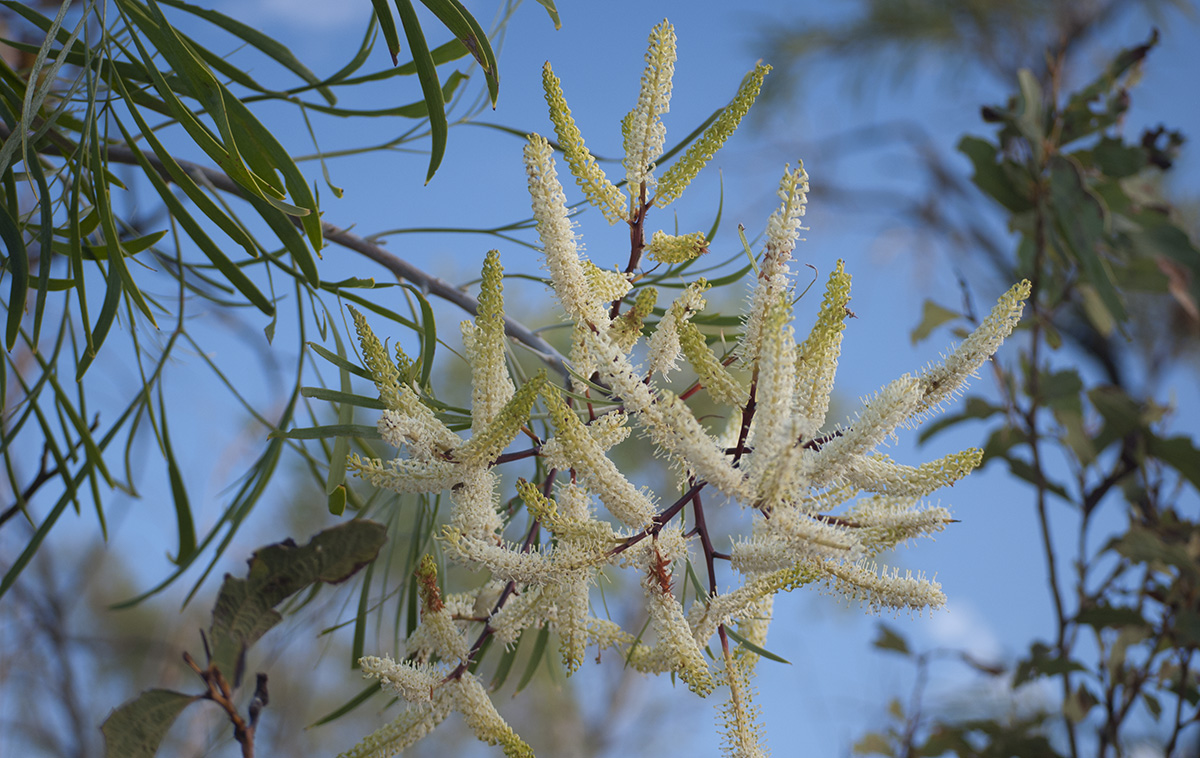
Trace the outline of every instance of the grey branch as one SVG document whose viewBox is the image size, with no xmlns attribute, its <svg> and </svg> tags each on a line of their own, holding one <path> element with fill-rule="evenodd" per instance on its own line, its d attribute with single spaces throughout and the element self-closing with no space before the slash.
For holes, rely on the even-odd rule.
<svg viewBox="0 0 1200 758">
<path fill-rule="evenodd" d="M 322 236 L 328 241 L 358 253 L 381 265 L 399 279 L 407 280 L 423 291 L 458 306 L 472 315 L 477 315 L 478 300 L 464 290 L 426 272 L 380 246 L 333 224 L 322 222 Z M 565 377 L 569 377 L 568 364 L 564 356 L 542 338 L 520 322 L 505 315 L 505 328 L 508 335 L 525 346 L 543 361 Z M 243 189 L 227 175 L 219 171 L 189 161 L 176 159 L 176 163 L 199 183 L 239 196 L 243 196 Z M 74 153 L 77 147 L 69 140 L 51 129 L 46 135 L 51 144 L 38 148 L 41 153 L 62 156 Z M 107 148 L 107 159 L 122 164 L 138 165 L 138 160 L 132 150 L 121 144 L 110 144 Z M 164 180 L 170 181 L 170 177 L 162 163 L 154 156 L 146 156 L 149 162 L 157 169 Z M 0 121 L 0 139 L 7 140 L 13 133 L 8 126 Z"/>
</svg>

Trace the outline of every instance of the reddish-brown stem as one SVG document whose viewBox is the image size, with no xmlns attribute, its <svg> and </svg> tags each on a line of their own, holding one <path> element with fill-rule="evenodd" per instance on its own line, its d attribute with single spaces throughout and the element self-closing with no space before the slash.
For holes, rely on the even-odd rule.
<svg viewBox="0 0 1200 758">
<path fill-rule="evenodd" d="M 610 550 L 610 555 L 617 555 L 632 547 L 647 537 L 658 533 L 662 527 L 677 515 L 701 490 L 708 482 L 700 481 L 695 484 L 675 502 L 661 513 L 654 517 L 653 524 L 640 532 L 628 538 L 620 545 Z"/>
<path fill-rule="evenodd" d="M 249 723 L 240 715 L 233 700 L 232 688 L 221 671 L 210 662 L 207 668 L 202 669 L 186 650 L 183 654 L 184 661 L 201 679 L 205 683 L 206 693 L 200 697 L 213 701 L 225 711 L 234 728 L 234 738 L 240 744 L 243 758 L 255 758 L 254 740 L 258 719 L 262 709 L 268 703 L 267 684 L 267 675 L 263 673 L 257 674 L 255 694 L 249 709 L 250 718 Z"/>
<path fill-rule="evenodd" d="M 628 221 L 630 229 L 630 257 L 624 273 L 629 274 L 633 273 L 638 268 L 645 247 L 644 224 L 646 215 L 653 202 L 647 200 L 647 184 L 643 181 L 640 186 L 637 204 L 632 216 Z M 609 316 L 613 319 L 617 318 L 620 313 L 621 300 L 617 299 L 611 305 Z"/>
<path fill-rule="evenodd" d="M 494 466 L 528 458 L 535 457 L 541 454 L 541 445 L 525 450 L 502 454 L 493 461 L 492 465 Z"/>
<path fill-rule="evenodd" d="M 733 464 L 737 465 L 746 450 L 746 441 L 756 408 L 757 373 L 749 388 L 747 404 L 743 410 L 742 421 L 737 443 L 733 451 Z"/>
<path fill-rule="evenodd" d="M 694 517 L 696 524 L 696 530 L 700 540 L 705 559 L 709 580 L 709 597 L 716 596 L 717 590 L 714 559 L 715 555 L 715 550 L 708 531 L 699 490 L 695 490 L 692 500 Z"/>
<path fill-rule="evenodd" d="M 460 679 L 467 670 L 471 662 L 490 636 L 494 633 L 494 629 L 486 623 L 484 628 L 471 646 L 466 660 L 462 662 L 447 676 L 445 680 Z M 503 607 L 507 601 L 516 591 L 516 582 L 510 580 L 505 586 L 488 617 L 489 619 Z M 534 519 L 522 544 L 522 552 L 530 552 L 540 532 L 540 521 Z M 542 485 L 543 494 L 548 496 L 553 486 L 554 481 L 557 475 L 557 469 L 551 469 L 547 475 Z"/>
</svg>

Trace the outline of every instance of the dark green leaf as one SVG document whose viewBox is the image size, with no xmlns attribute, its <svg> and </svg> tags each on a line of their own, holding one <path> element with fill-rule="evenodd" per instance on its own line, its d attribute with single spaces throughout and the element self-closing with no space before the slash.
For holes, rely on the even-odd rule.
<svg viewBox="0 0 1200 758">
<path fill-rule="evenodd" d="M 550 632 L 548 626 L 543 626 L 539 631 L 535 640 L 534 647 L 526 664 L 525 669 L 516 687 L 514 694 L 521 692 L 530 682 L 544 658 Z"/>
<path fill-rule="evenodd" d="M 979 189 L 1013 213 L 1019 213 L 1029 210 L 1033 207 L 1029 194 L 1028 181 L 1019 185 L 1014 182 L 1012 177 L 1013 171 L 997 161 L 998 147 L 987 141 L 973 136 L 965 136 L 959 141 L 958 150 L 970 159 L 974 168 L 972 180 Z"/>
<path fill-rule="evenodd" d="M 898 633 L 886 624 L 882 623 L 877 623 L 877 629 L 878 635 L 872 643 L 874 647 L 884 650 L 894 651 L 906 656 L 910 655 L 911 651 L 905 638 Z"/>
<path fill-rule="evenodd" d="M 302 396 L 334 403 L 349 404 L 360 407 L 376 410 L 383 410 L 387 407 L 377 398 L 372 398 L 320 387 L 303 387 L 301 391 Z"/>
<path fill-rule="evenodd" d="M 376 19 L 379 23 L 394 66 L 398 64 L 398 56 L 400 49 L 399 39 L 394 20 L 386 0 L 371 0 Z"/>
<path fill-rule="evenodd" d="M 725 629 L 728 636 L 739 644 L 739 646 L 751 652 L 760 656 L 776 662 L 791 665 L 791 662 L 784 658 L 751 642 L 726 625 Z"/>
<path fill-rule="evenodd" d="M 6 204 L 0 206 L 0 236 L 6 248 L 5 252 L 7 273 L 10 280 L 7 305 L 8 309 L 5 337 L 5 350 L 11 350 L 15 346 L 21 322 L 25 314 L 29 277 L 29 259 L 22 233 L 15 220 L 11 215 Z"/>
<path fill-rule="evenodd" d="M 312 723 L 310 728 L 331 722 L 350 712 L 368 700 L 376 694 L 381 691 L 381 685 L 379 681 L 375 681 L 365 687 L 361 692 L 346 703 L 325 716 Z"/>
<path fill-rule="evenodd" d="M 1147 452 L 1176 469 L 1196 489 L 1200 490 L 1200 451 L 1191 438 L 1184 436 L 1177 436 L 1170 438 L 1163 438 L 1156 435 L 1150 435 L 1147 441 Z"/>
<path fill-rule="evenodd" d="M 101 726 L 106 745 L 105 758 L 153 758 L 162 740 L 181 711 L 199 697 L 164 689 L 152 689 L 142 693 L 136 698 L 127 702 L 111 713 Z"/>
<path fill-rule="evenodd" d="M 1042 401 L 1049 407 L 1055 410 L 1068 410 L 1079 411 L 1081 407 L 1080 393 L 1083 385 L 1077 371 L 1072 368 L 1053 373 L 1044 373 L 1039 377 L 1038 386 L 1038 392 Z"/>
<path fill-rule="evenodd" d="M 375 558 L 386 539 L 386 527 L 376 522 L 357 520 L 320 532 L 301 548 L 290 540 L 261 548 L 250 558 L 247 579 L 236 579 L 227 573 L 214 607 L 208 638 L 211 646 L 213 664 L 232 680 L 236 678 L 237 664 L 244 652 L 281 619 L 274 607 L 292 594 L 316 582 L 335 583 L 343 581 Z"/>
<path fill-rule="evenodd" d="M 1137 626 L 1149 626 L 1149 622 L 1134 608 L 1115 606 L 1102 604 L 1081 610 L 1076 619 L 1077 623 L 1089 625 L 1098 629 L 1108 627 Z"/>
<path fill-rule="evenodd" d="M 179 565 L 189 560 L 195 552 L 197 545 L 195 529 L 186 487 L 171 444 L 168 426 L 168 415 L 160 397 L 159 417 L 162 425 L 161 437 L 163 454 L 167 464 L 172 497 L 176 515 L 179 548 L 175 558 L 171 559 L 175 564 Z"/>
<path fill-rule="evenodd" d="M 1098 168 L 1107 176 L 1113 178 L 1122 178 L 1136 174 L 1146 165 L 1146 154 L 1143 147 L 1131 145 L 1127 145 L 1121 140 L 1106 136 L 1101 138 L 1092 151 L 1092 155 Z"/>
<path fill-rule="evenodd" d="M 1087 283 L 1093 287 L 1110 314 L 1119 323 L 1129 318 L 1116 288 L 1110 264 L 1103 256 L 1107 225 L 1106 210 L 1097 195 L 1088 188 L 1078 164 L 1070 160 L 1057 156 L 1051 159 L 1049 174 L 1053 217 L 1070 257 L 1078 263 Z"/>
<path fill-rule="evenodd" d="M 427 173 L 426 184 L 432 179 L 444 155 L 448 133 L 448 124 L 445 112 L 445 106 L 435 63 L 431 56 L 415 10 L 409 0 L 393 0 L 416 66 L 418 78 L 427 104 L 430 123 L 431 139 L 431 151 L 429 167 Z"/>
<path fill-rule="evenodd" d="M 485 75 L 492 107 L 496 105 L 498 94 L 498 74 L 496 58 L 486 34 L 475 19 L 458 0 L 420 0 L 464 45 L 480 66 Z"/>
<path fill-rule="evenodd" d="M 924 303 L 920 323 L 910 332 L 910 341 L 915 345 L 927 338 L 933 330 L 945 323 L 961 318 L 961 314 L 953 310 L 944 307 L 927 298 Z"/>
<path fill-rule="evenodd" d="M 321 85 L 319 78 L 298 59 L 287 46 L 256 29 L 216 11 L 202 8 L 179 0 L 159 0 L 163 4 L 183 10 L 210 22 L 262 52 L 316 88 L 331 106 L 336 103 L 336 97 L 328 87 Z"/>
<path fill-rule="evenodd" d="M 356 437 L 366 439 L 382 439 L 376 426 L 350 424 L 352 425 L 328 425 L 313 427 L 294 428 L 289 430 L 274 430 L 267 436 L 272 439 L 289 439 L 293 440 L 324 439 L 340 436 Z"/>
</svg>

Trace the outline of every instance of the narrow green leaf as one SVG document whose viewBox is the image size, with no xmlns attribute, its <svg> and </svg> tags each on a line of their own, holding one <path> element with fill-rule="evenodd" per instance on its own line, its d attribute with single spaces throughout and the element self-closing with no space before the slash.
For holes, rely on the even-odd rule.
<svg viewBox="0 0 1200 758">
<path fill-rule="evenodd" d="M 344 484 L 349 448 L 349 440 L 345 437 L 337 437 L 329 461 L 329 469 L 325 487 L 326 495 L 331 496 L 341 490 L 340 507 L 344 510 L 345 496 Z M 338 406 L 338 426 L 348 427 L 354 423 L 354 404 L 341 402 Z M 343 366 L 339 370 L 340 392 L 350 396 L 352 388 L 349 369 Z M 338 356 L 347 362 L 345 348 L 339 331 L 334 327 L 333 332 Z M 331 507 L 337 504 L 331 500 Z"/>
<path fill-rule="evenodd" d="M 255 176 L 246 165 L 237 149 L 236 139 L 229 121 L 221 86 L 212 73 L 185 44 L 155 5 L 149 8 L 133 0 L 117 0 L 117 6 L 128 20 L 127 29 L 142 58 L 153 85 L 172 115 L 201 149 L 232 179 L 244 188 L 251 197 L 281 201 L 285 196 L 275 177 Z M 216 124 L 223 141 L 219 141 L 180 99 L 159 68 L 162 64 L 147 50 L 139 35 L 134 32 L 135 25 L 150 40 L 169 65 L 188 94 L 198 100 Z"/>
<path fill-rule="evenodd" d="M 105 758 L 154 758 L 159 746 L 177 717 L 186 706 L 196 701 L 200 697 L 163 689 L 153 689 L 142 692 L 137 698 L 125 703 L 109 715 L 101 726 L 106 745 Z"/>
<path fill-rule="evenodd" d="M 162 424 L 161 437 L 163 454 L 168 468 L 168 474 L 176 516 L 179 548 L 175 558 L 169 559 L 178 566 L 191 558 L 196 550 L 197 540 L 187 490 L 172 447 L 168 427 L 168 416 L 160 394 L 160 403 L 159 416 Z"/>
<path fill-rule="evenodd" d="M 791 662 L 784 658 L 751 642 L 726 625 L 725 629 L 727 635 L 738 643 L 742 647 L 749 651 L 767 659 L 784 664 L 791 665 Z"/>
<path fill-rule="evenodd" d="M 355 618 L 354 632 L 350 660 L 350 669 L 360 669 L 359 660 L 364 654 L 366 632 L 368 620 L 368 613 L 370 606 L 370 595 L 373 573 L 377 562 L 372 561 L 367 567 L 361 582 L 360 596 Z"/>
<path fill-rule="evenodd" d="M 523 673 L 514 691 L 514 695 L 522 691 L 531 681 L 544 657 L 550 634 L 549 626 L 543 626 L 538 632 L 533 648 Z"/>
<path fill-rule="evenodd" d="M 431 152 L 426 184 L 432 179 L 444 155 L 448 134 L 448 124 L 445 112 L 445 106 L 435 64 L 431 56 L 415 10 L 409 0 L 394 0 L 395 5 L 417 68 L 417 74 L 428 107 L 431 133 Z"/>
<path fill-rule="evenodd" d="M 303 387 L 300 392 L 303 397 L 315 399 L 333 403 L 346 404 L 376 410 L 383 410 L 387 407 L 377 398 L 372 398 L 321 387 Z M 347 365 L 352 365 L 347 360 Z"/>
<path fill-rule="evenodd" d="M 394 66 L 398 65 L 398 55 L 400 51 L 400 43 L 394 20 L 386 0 L 371 0 L 375 15 L 385 39 Z"/>
<path fill-rule="evenodd" d="M 232 286 L 267 316 L 273 316 L 275 311 L 273 302 L 262 293 L 254 283 L 221 249 L 205 232 L 199 224 L 187 211 L 162 179 L 149 161 L 122 126 L 127 143 L 145 174 L 174 218 L 178 221 L 188 236 Z M 198 194 L 206 199 L 216 213 L 223 217 L 223 213 L 193 184 Z"/>
<path fill-rule="evenodd" d="M 418 289 L 404 284 L 406 290 L 410 292 L 417 298 L 422 316 L 420 333 L 421 351 L 420 355 L 421 371 L 418 385 L 423 388 L 428 388 L 433 367 L 437 343 L 436 320 L 430 303 L 423 293 Z"/>
<path fill-rule="evenodd" d="M 495 108 L 498 96 L 498 73 L 496 57 L 486 34 L 476 20 L 458 0 L 420 0 L 424 5 L 461 41 L 479 64 L 485 75 L 492 107 Z"/>
<path fill-rule="evenodd" d="M 334 94 L 328 87 L 321 84 L 320 79 L 297 58 L 287 46 L 256 29 L 216 11 L 202 8 L 179 0 L 160 0 L 163 4 L 183 10 L 198 17 L 203 18 L 262 52 L 315 88 L 332 106 L 337 100 Z"/>
<path fill-rule="evenodd" d="M 29 281 L 29 260 L 22 233 L 15 220 L 11 215 L 6 204 L 0 205 L 0 236 L 6 247 L 6 263 L 8 276 L 10 280 L 5 338 L 5 349 L 10 352 L 15 345 L 26 309 L 26 299 Z"/>
<path fill-rule="evenodd" d="M 357 695 L 343 705 L 312 723 L 309 728 L 323 725 L 334 721 L 352 711 L 359 706 L 381 691 L 381 685 L 379 681 L 375 681 L 368 685 Z"/>
<path fill-rule="evenodd" d="M 311 439 L 324 439 L 339 436 L 345 436 L 368 439 L 382 439 L 376 426 L 349 424 L 351 425 L 329 425 L 281 430 L 276 430 L 269 433 L 267 438 L 274 439 L 304 440 Z"/>
<path fill-rule="evenodd" d="M 308 342 L 307 346 L 317 354 L 339 368 L 345 368 L 355 375 L 368 380 L 372 380 L 372 376 L 368 370 L 339 356 L 335 353 L 316 343 Z M 309 396 L 316 397 L 316 388 L 309 388 L 313 394 Z M 331 392 L 328 389 L 323 392 Z"/>
<path fill-rule="evenodd" d="M 561 29 L 562 23 L 554 0 L 536 0 L 547 12 L 554 26 L 555 30 Z"/>
</svg>

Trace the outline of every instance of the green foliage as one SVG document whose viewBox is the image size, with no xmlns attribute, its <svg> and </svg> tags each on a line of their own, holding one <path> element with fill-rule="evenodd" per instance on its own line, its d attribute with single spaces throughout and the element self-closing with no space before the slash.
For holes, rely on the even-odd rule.
<svg viewBox="0 0 1200 758">
<path fill-rule="evenodd" d="M 153 758 L 175 719 L 189 703 L 210 699 L 224 709 L 234 726 L 235 738 L 253 754 L 253 733 L 261 710 L 267 703 L 266 674 L 259 674 L 247 718 L 242 717 L 235 702 L 248 650 L 283 617 L 274 608 L 295 593 L 321 583 L 340 584 L 375 559 L 386 539 L 386 527 L 373 521 L 351 521 L 318 533 L 302 547 L 290 540 L 262 547 L 251 556 L 246 579 L 237 579 L 227 574 L 216 601 L 205 643 L 208 662 L 202 669 L 185 653 L 185 659 L 206 685 L 206 693 L 195 695 L 160 689 L 148 690 L 116 709 L 102 724 L 108 758 Z"/>
<path fill-rule="evenodd" d="M 1200 647 L 1198 601 L 1200 522 L 1177 502 L 1200 487 L 1200 450 L 1193 435 L 1170 435 L 1168 406 L 1143 395 L 1112 356 L 1136 325 L 1137 310 L 1153 299 L 1193 315 L 1200 300 L 1200 254 L 1168 201 L 1156 192 L 1183 137 L 1159 127 L 1127 142 L 1117 128 L 1130 107 L 1129 88 L 1159 37 L 1154 33 L 1146 43 L 1119 52 L 1098 76 L 1075 93 L 1063 95 L 1054 89 L 1062 73 L 1052 67 L 1043 79 L 1024 69 L 1017 77 L 1017 92 L 1005 106 L 983 108 L 983 118 L 999 127 L 995 138 L 963 137 L 958 146 L 974 168 L 973 184 L 1001 209 L 1019 240 L 1003 274 L 1033 282 L 1032 313 L 1018 369 L 1000 369 L 1004 407 L 968 397 L 965 412 L 929 426 L 925 438 L 968 420 L 1006 419 L 1007 424 L 991 431 L 984 460 L 1006 462 L 1012 475 L 1031 485 L 1045 549 L 1056 624 L 1050 642 L 1036 641 L 1010 670 L 1001 669 L 1014 689 L 1033 682 L 1049 682 L 1061 699 L 1061 708 L 1023 718 L 954 718 L 899 712 L 885 733 L 869 733 L 855 747 L 859 754 L 999 756 L 1020 755 L 1122 755 L 1133 734 L 1145 730 L 1132 715 L 1140 703 L 1155 722 L 1170 755 L 1195 717 L 1200 694 L 1192 662 Z M 1067 507 L 1079 531 L 1080 552 L 1070 557 L 1071 573 L 1055 571 L 1064 562 L 1049 524 L 1050 510 Z M 1126 526 L 1099 549 L 1089 548 L 1088 534 L 1101 508 L 1121 507 Z M 914 341 L 958 316 L 928 301 Z M 904 652 L 906 643 L 885 629 L 875 646 Z M 1109 367 L 1099 379 L 1067 351 Z M 1070 480 L 1048 462 L 1052 453 L 1066 459 Z M 928 653 L 915 658 L 919 683 L 927 677 Z"/>
<path fill-rule="evenodd" d="M 334 73 L 319 77 L 282 41 L 220 12 L 177 0 L 62 3 L 53 17 L 40 13 L 38 4 L 0 0 L 6 48 L 20 55 L 17 69 L 0 61 L 0 228 L 4 331 L 4 418 L 0 448 L 18 511 L 35 526 L 34 536 L 0 578 L 0 596 L 10 589 L 66 510 L 91 500 L 101 532 L 106 530 L 105 502 L 114 490 L 136 494 L 133 450 L 146 443 L 170 479 L 178 533 L 177 572 L 150 592 L 159 591 L 199 559 L 215 561 L 250 514 L 288 449 L 315 465 L 327 455 L 299 434 L 269 443 L 245 468 L 246 482 L 208 533 L 197 534 L 189 495 L 165 416 L 180 401 L 166 390 L 172 364 L 186 353 L 200 354 L 214 380 L 255 419 L 263 438 L 309 414 L 312 426 L 353 429 L 353 402 L 338 405 L 336 426 L 317 419 L 300 394 L 309 354 L 325 349 L 307 342 L 312 317 L 323 337 L 342 338 L 321 297 L 334 294 L 419 333 L 422 385 L 427 387 L 437 338 L 431 311 L 422 288 L 409 287 L 411 318 L 368 302 L 354 291 L 377 287 L 372 279 L 323 280 L 318 265 L 324 247 L 332 242 L 374 257 L 423 287 L 430 278 L 374 245 L 323 222 L 318 189 L 300 168 L 302 159 L 265 124 L 281 110 L 308 126 L 327 186 L 338 197 L 326 162 L 337 156 L 398 149 L 431 136 L 430 178 L 441 160 L 450 121 L 469 119 L 483 104 L 468 105 L 464 84 L 471 65 L 480 66 L 491 103 L 500 79 L 492 44 L 477 21 L 455 0 L 428 1 L 437 23 L 422 31 L 408 2 L 396 2 L 413 60 L 400 61 L 393 12 L 381 2 L 360 43 Z M 274 339 L 276 319 L 293 317 L 301 335 L 298 361 L 280 414 L 269 420 L 245 404 L 245 377 L 228 375 L 210 359 L 212 332 L 193 326 L 206 308 L 223 312 Z M 313 111 L 335 119 L 379 119 L 395 122 L 393 141 L 325 153 L 308 117 Z M 114 412 L 92 420 L 93 366 L 133 371 L 141 381 L 127 382 Z M 339 479 L 345 465 L 334 464 L 323 478 L 333 511 L 360 505 Z M 415 97 L 409 104 L 366 109 L 339 105 L 339 97 L 375 87 L 388 104 Z M 30 485 L 13 479 L 23 466 L 22 451 L 40 451 L 55 463 Z M 25 499 L 55 480 L 65 492 L 43 515 L 27 511 Z M 380 28 L 393 54 L 390 68 L 371 53 Z M 349 373 L 340 367 L 337 393 L 350 397 Z M 470 298 L 443 286 L 434 292 L 466 305 Z M 452 38 L 427 50 L 424 31 Z M 346 460 L 350 442 L 335 442 L 335 460 Z M 554 19 L 554 3 L 542 3 Z"/>
</svg>

